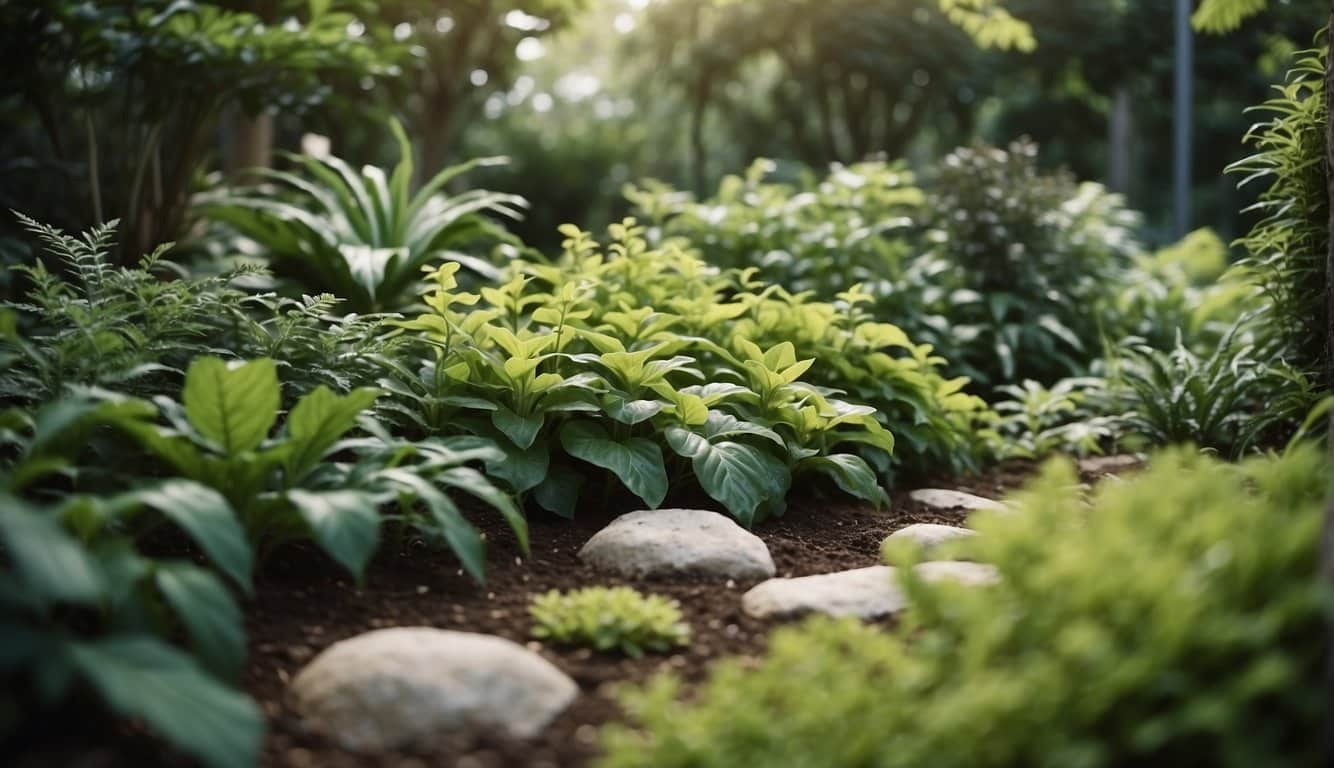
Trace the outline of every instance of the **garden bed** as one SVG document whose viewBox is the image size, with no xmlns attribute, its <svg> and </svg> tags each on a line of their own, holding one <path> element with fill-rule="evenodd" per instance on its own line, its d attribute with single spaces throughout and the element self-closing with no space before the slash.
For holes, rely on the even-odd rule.
<svg viewBox="0 0 1334 768">
<path fill-rule="evenodd" d="M 477 520 L 491 542 L 486 586 L 479 587 L 460 572 L 450 555 L 387 546 L 360 589 L 313 550 L 292 549 L 257 582 L 257 598 L 248 611 L 252 658 L 245 683 L 272 722 L 263 764 L 331 768 L 347 766 L 565 766 L 584 765 L 594 753 L 595 727 L 619 716 L 609 692 L 615 683 L 641 681 L 661 669 L 672 669 L 693 683 L 702 678 L 709 664 L 720 657 L 761 653 L 772 624 L 743 614 L 740 599 L 750 583 L 723 585 L 695 581 L 625 579 L 594 571 L 576 558 L 579 546 L 615 516 L 583 514 L 571 522 L 539 514 L 530 521 L 532 560 L 521 560 L 510 530 L 489 515 Z M 393 626 L 429 626 L 498 635 L 532 647 L 580 684 L 581 697 L 538 738 L 531 741 L 500 740 L 474 735 L 442 736 L 438 742 L 411 753 L 392 752 L 372 757 L 345 752 L 320 736 L 307 733 L 284 700 L 286 684 L 316 653 L 334 642 L 365 632 Z M 692 630 L 690 645 L 678 652 L 633 658 L 532 642 L 527 608 L 532 597 L 552 589 L 567 590 L 592 585 L 626 585 L 677 599 Z M 915 522 L 962 524 L 965 512 L 937 512 L 913 502 L 905 492 L 895 494 L 891 510 L 806 499 L 795 501 L 786 516 L 760 526 L 756 532 L 770 548 L 779 576 L 804 576 L 878 564 L 881 541 L 892 531 Z M 1018 485 L 1033 469 L 1024 462 L 1011 462 L 982 477 L 939 485 L 991 496 Z"/>
</svg>

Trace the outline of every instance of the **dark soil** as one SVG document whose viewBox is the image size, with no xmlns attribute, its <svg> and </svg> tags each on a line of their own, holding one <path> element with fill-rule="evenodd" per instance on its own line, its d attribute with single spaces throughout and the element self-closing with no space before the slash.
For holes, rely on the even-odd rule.
<svg viewBox="0 0 1334 768">
<path fill-rule="evenodd" d="M 773 623 L 754 620 L 740 610 L 740 596 L 752 583 L 701 583 L 683 579 L 650 581 L 618 578 L 593 571 L 577 560 L 576 551 L 593 533 L 629 506 L 615 503 L 602 515 L 582 513 L 573 522 L 539 514 L 530 519 L 531 558 L 522 558 L 511 533 L 494 513 L 469 515 L 488 538 L 487 583 L 480 586 L 463 574 L 450 552 L 427 549 L 417 542 L 386 543 L 360 587 L 312 547 L 289 547 L 265 566 L 247 610 L 251 657 L 244 683 L 271 721 L 261 764 L 297 768 L 423 768 L 427 766 L 458 768 L 584 766 L 595 756 L 596 727 L 621 716 L 611 692 L 618 683 L 638 683 L 660 670 L 673 670 L 688 682 L 701 681 L 713 660 L 761 654 Z M 287 683 L 315 655 L 333 643 L 371 630 L 396 626 L 429 626 L 500 635 L 536 650 L 580 684 L 581 697 L 538 738 L 523 743 L 479 734 L 445 735 L 410 752 L 368 756 L 349 753 L 305 729 L 283 699 Z M 532 642 L 527 607 L 532 596 L 554 589 L 567 590 L 596 584 L 629 586 L 677 599 L 693 632 L 689 646 L 676 653 L 634 659 Z M 794 499 L 786 516 L 764 523 L 755 531 L 768 544 L 780 576 L 800 576 L 877 564 L 881 540 L 894 530 L 919 521 L 962 525 L 964 512 L 935 513 L 911 501 L 906 490 L 895 494 L 890 508 L 882 510 L 814 499 Z M 61 724 L 84 718 L 73 712 L 53 713 L 52 727 L 20 735 L 18 744 L 0 739 L 1 762 L 28 768 L 132 768 L 191 765 L 138 726 L 99 717 L 74 731 L 87 736 L 70 743 Z M 1029 462 L 1007 462 L 982 476 L 917 482 L 914 487 L 954 488 L 993 498 L 1021 484 L 1035 469 Z"/>
<path fill-rule="evenodd" d="M 257 598 L 249 613 L 252 659 L 246 682 L 272 721 L 264 765 L 320 768 L 457 766 L 461 768 L 582 766 L 594 756 L 597 726 L 620 716 L 611 694 L 616 684 L 640 682 L 659 670 L 673 670 L 689 682 L 701 680 L 711 662 L 725 656 L 752 656 L 762 652 L 771 623 L 752 619 L 740 610 L 740 596 L 752 583 L 700 583 L 682 579 L 649 581 L 612 577 L 584 566 L 575 555 L 580 546 L 614 515 L 580 515 L 574 522 L 543 516 L 530 520 L 532 559 L 521 559 L 511 533 L 493 516 L 473 516 L 489 540 L 487 583 L 480 587 L 463 574 L 447 552 L 437 553 L 408 546 L 377 560 L 361 589 L 310 552 L 299 552 L 286 563 L 274 563 L 256 587 Z M 315 654 L 332 643 L 374 629 L 396 626 L 428 626 L 494 634 L 528 645 L 572 677 L 581 687 L 581 697 L 536 740 L 517 742 L 470 734 L 446 736 L 409 752 L 367 756 L 344 752 L 325 739 L 304 729 L 284 700 L 285 685 Z M 532 596 L 554 589 L 567 590 L 596 584 L 625 585 L 677 599 L 692 630 L 691 643 L 678 653 L 634 659 L 532 642 L 527 607 Z M 962 525 L 964 513 L 938 513 L 919 507 L 902 492 L 888 510 L 813 501 L 795 501 L 787 515 L 759 526 L 756 532 L 768 544 L 780 576 L 801 576 L 878 564 L 881 540 L 894 530 L 919 521 Z M 992 497 L 1018 484 L 1033 471 L 1029 464 L 1008 464 L 978 478 L 944 485 Z"/>
</svg>

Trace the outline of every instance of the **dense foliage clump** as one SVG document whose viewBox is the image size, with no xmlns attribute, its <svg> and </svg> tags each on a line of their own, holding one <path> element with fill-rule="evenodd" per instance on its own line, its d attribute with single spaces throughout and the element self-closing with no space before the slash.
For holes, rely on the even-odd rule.
<svg viewBox="0 0 1334 768">
<path fill-rule="evenodd" d="M 1326 709 L 1322 636 L 1331 596 L 1315 576 L 1324 487 L 1320 451 L 1307 447 L 1282 458 L 1263 457 L 1233 467 L 1184 449 L 1160 454 L 1143 475 L 1099 486 L 1085 505 L 1070 465 L 1056 462 L 1019 500 L 1019 511 L 977 520 L 978 536 L 966 542 L 969 556 L 996 565 L 1001 581 L 985 589 L 930 583 L 902 575 L 913 604 L 908 619 L 893 631 L 822 619 L 777 634 L 759 666 L 724 662 L 689 702 L 679 700 L 680 682 L 668 676 L 623 699 L 637 726 L 606 730 L 604 766 L 724 766 L 766 764 L 846 766 L 1221 765 L 1319 766 L 1317 733 Z"/>
<path fill-rule="evenodd" d="M 662 652 L 689 643 L 690 629 L 684 622 L 677 602 L 658 595 L 644 595 L 629 587 L 589 587 L 565 593 L 554 591 L 534 598 L 529 610 L 535 622 L 532 632 L 534 637 L 559 643 L 587 646 L 599 651 L 618 651 L 632 657 L 640 657 L 645 651 Z"/>
</svg>

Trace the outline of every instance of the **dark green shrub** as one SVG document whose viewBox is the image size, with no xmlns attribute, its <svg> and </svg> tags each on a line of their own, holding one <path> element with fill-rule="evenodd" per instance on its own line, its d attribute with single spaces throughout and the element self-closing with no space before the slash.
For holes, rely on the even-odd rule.
<svg viewBox="0 0 1334 768">
<path fill-rule="evenodd" d="M 1000 583 L 984 588 L 925 583 L 900 570 L 914 605 L 902 625 L 891 631 L 824 619 L 777 633 L 760 663 L 723 662 L 686 702 L 678 679 L 668 676 L 622 698 L 635 725 L 605 729 L 603 768 L 761 765 L 968 768 L 1053 766 L 1322 766 L 1319 734 L 1328 707 L 1324 649 L 1331 594 L 1316 576 L 1327 464 L 1310 445 L 1283 458 L 1263 457 L 1233 467 L 1185 449 L 1160 454 L 1143 474 L 1098 486 L 1086 508 L 1071 465 L 1054 462 L 1020 500 L 1021 511 L 980 518 L 968 553 L 999 568 Z"/>
</svg>

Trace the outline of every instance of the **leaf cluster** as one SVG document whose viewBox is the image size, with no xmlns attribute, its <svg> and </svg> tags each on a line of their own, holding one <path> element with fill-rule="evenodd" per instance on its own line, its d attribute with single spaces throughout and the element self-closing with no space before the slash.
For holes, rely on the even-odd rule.
<svg viewBox="0 0 1334 768">
<path fill-rule="evenodd" d="M 677 602 L 658 595 L 644 595 L 629 587 L 590 587 L 563 593 L 554 590 L 534 598 L 529 610 L 534 622 L 532 636 L 562 644 L 586 646 L 598 651 L 618 651 L 636 659 L 646 652 L 663 652 L 688 644 L 690 629 L 683 621 Z"/>
</svg>

